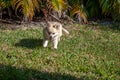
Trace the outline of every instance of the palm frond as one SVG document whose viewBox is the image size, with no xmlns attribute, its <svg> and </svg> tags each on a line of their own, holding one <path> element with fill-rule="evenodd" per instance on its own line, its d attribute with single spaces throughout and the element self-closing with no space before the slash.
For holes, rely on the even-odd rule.
<svg viewBox="0 0 120 80">
<path fill-rule="evenodd" d="M 88 22 L 87 19 L 87 14 L 85 10 L 85 9 L 81 3 L 81 1 L 79 0 L 74 0 L 76 1 L 70 0 L 69 1 L 71 2 L 69 2 L 71 7 L 73 8 L 70 10 L 70 16 L 72 17 L 77 14 L 79 18 L 80 16 L 83 20 L 83 23 L 87 23 Z"/>
<path fill-rule="evenodd" d="M 52 0 L 52 5 L 54 10 L 58 11 L 62 11 L 63 9 L 67 9 L 68 6 L 67 5 L 65 1 L 63 0 Z"/>
<path fill-rule="evenodd" d="M 57 11 L 60 17 L 62 15 L 62 11 L 67 9 L 68 7 L 68 6 L 64 0 L 52 0 L 51 6 L 52 4 L 52 9 L 56 11 L 56 13 Z"/>
<path fill-rule="evenodd" d="M 112 16 L 115 21 L 117 20 L 120 21 L 120 1 L 118 0 L 114 0 L 112 7 L 113 8 L 112 11 Z"/>
<path fill-rule="evenodd" d="M 17 12 L 21 7 L 22 11 L 23 15 L 24 13 L 24 17 L 28 17 L 31 21 L 34 15 L 34 12 L 36 9 L 39 10 L 39 4 L 40 0 L 12 0 L 13 7 L 15 10 L 16 15 L 17 13 Z"/>
<path fill-rule="evenodd" d="M 97 0 L 88 0 L 86 4 L 86 7 L 88 14 L 89 12 L 88 16 L 91 17 L 95 16 L 99 14 L 100 14 L 99 11 L 99 4 Z"/>
<path fill-rule="evenodd" d="M 111 5 L 109 1 L 107 0 L 99 0 L 99 3 L 102 10 L 102 14 L 107 15 L 109 15 L 111 10 Z"/>
<path fill-rule="evenodd" d="M 4 8 L 12 6 L 11 5 L 11 0 L 0 0 L 0 7 Z"/>
</svg>

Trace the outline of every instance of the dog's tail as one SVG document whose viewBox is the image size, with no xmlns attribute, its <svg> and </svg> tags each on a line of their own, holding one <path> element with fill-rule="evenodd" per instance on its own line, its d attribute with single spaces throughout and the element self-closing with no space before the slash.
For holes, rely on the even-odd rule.
<svg viewBox="0 0 120 80">
<path fill-rule="evenodd" d="M 69 33 L 66 29 L 62 27 L 62 29 L 65 33 L 69 34 Z"/>
</svg>

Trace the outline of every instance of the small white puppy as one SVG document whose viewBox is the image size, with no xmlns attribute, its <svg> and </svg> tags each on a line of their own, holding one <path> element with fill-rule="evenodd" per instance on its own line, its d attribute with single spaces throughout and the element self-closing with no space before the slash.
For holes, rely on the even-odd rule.
<svg viewBox="0 0 120 80">
<path fill-rule="evenodd" d="M 47 22 L 47 28 L 46 26 L 43 30 L 43 36 L 44 38 L 43 43 L 43 47 L 47 47 L 48 43 L 48 41 L 51 41 L 53 44 L 54 49 L 57 49 L 58 42 L 60 41 L 60 37 L 62 36 L 62 31 L 63 31 L 68 34 L 70 33 L 64 28 L 63 28 L 61 23 L 57 22 Z"/>
</svg>

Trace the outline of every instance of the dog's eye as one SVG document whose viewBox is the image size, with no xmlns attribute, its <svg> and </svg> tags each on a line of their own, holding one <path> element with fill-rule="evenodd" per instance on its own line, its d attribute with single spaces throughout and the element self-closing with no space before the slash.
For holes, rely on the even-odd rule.
<svg viewBox="0 0 120 80">
<path fill-rule="evenodd" d="M 58 28 L 58 25 L 53 25 L 54 28 Z"/>
<path fill-rule="evenodd" d="M 56 25 L 53 25 L 54 28 L 56 28 Z"/>
<path fill-rule="evenodd" d="M 54 35 L 56 33 L 51 33 Z"/>
</svg>

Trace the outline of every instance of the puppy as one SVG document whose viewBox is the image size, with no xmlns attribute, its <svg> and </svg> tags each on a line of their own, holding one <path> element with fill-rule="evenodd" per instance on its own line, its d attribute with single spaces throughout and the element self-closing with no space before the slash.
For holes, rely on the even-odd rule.
<svg viewBox="0 0 120 80">
<path fill-rule="evenodd" d="M 46 26 L 43 30 L 43 39 L 44 37 L 43 43 L 43 47 L 47 47 L 49 41 L 51 41 L 53 44 L 54 49 L 57 49 L 58 42 L 60 41 L 60 37 L 62 36 L 62 31 L 63 31 L 68 34 L 70 33 L 64 28 L 63 28 L 61 23 L 57 22 L 47 22 L 47 28 Z"/>
</svg>

